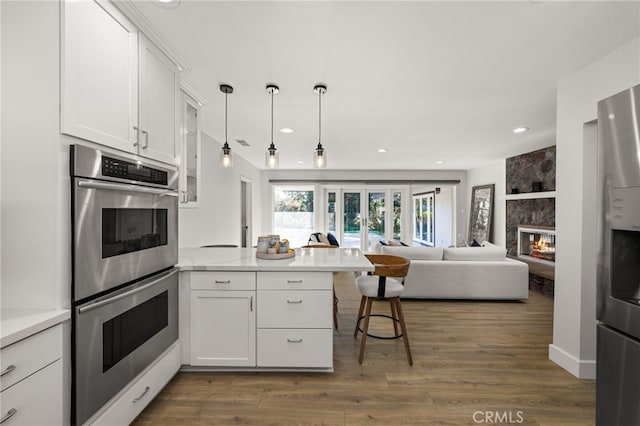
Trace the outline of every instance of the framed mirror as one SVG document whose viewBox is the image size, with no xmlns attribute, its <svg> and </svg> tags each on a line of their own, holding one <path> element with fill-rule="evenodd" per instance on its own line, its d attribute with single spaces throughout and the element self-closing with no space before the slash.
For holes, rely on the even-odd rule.
<svg viewBox="0 0 640 426">
<path fill-rule="evenodd" d="M 490 233 L 491 229 L 493 208 L 494 190 L 494 183 L 489 185 L 473 186 L 471 193 L 471 202 L 470 213 L 469 234 L 468 241 L 470 246 L 474 239 L 479 243 L 486 241 L 490 241 L 491 235 Z"/>
</svg>

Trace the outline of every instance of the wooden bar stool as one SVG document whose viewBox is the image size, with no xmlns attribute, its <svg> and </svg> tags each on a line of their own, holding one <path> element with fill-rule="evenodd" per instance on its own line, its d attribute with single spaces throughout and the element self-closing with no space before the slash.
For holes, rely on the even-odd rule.
<svg viewBox="0 0 640 426">
<path fill-rule="evenodd" d="M 359 330 L 362 334 L 358 362 L 362 365 L 367 336 L 376 338 L 395 339 L 402 337 L 409 365 L 413 364 L 403 312 L 399 296 L 403 293 L 404 287 L 400 279 L 406 276 L 411 262 L 403 257 L 390 255 L 370 254 L 364 254 L 375 267 L 372 275 L 361 275 L 356 280 L 356 285 L 362 296 L 356 325 L 353 337 L 357 337 Z M 390 337 L 382 337 L 367 333 L 371 316 L 382 316 L 392 319 L 394 327 L 394 335 Z M 390 302 L 391 315 L 371 314 L 373 300 L 384 300 Z M 360 330 L 360 322 L 364 318 L 364 327 Z M 398 334 L 398 324 L 399 324 L 402 332 Z"/>
<path fill-rule="evenodd" d="M 338 299 L 335 290 L 335 285 L 333 288 L 333 301 L 334 299 L 333 308 L 333 321 L 335 330 L 338 330 L 338 320 L 337 316 L 338 312 Z M 338 248 L 337 246 L 322 244 L 312 244 L 308 245 L 305 245 L 300 248 L 309 248 L 313 249 L 318 248 Z"/>
</svg>

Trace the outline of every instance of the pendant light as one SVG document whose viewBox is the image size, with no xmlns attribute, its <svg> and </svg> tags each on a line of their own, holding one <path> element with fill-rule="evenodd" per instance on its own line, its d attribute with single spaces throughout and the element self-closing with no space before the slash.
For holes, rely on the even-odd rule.
<svg viewBox="0 0 640 426">
<path fill-rule="evenodd" d="M 271 95 L 271 142 L 266 152 L 265 161 L 265 166 L 271 169 L 278 168 L 279 160 L 279 154 L 277 149 L 274 144 L 273 139 L 273 99 L 274 95 L 279 93 L 279 87 L 274 84 L 267 84 L 266 89 L 267 93 Z"/>
<path fill-rule="evenodd" d="M 220 156 L 222 167 L 229 168 L 233 166 L 233 159 L 231 149 L 227 141 L 227 95 L 233 92 L 233 87 L 229 85 L 225 84 L 220 84 L 219 87 L 220 91 L 225 94 L 225 142 L 221 150 Z"/>
<path fill-rule="evenodd" d="M 315 150 L 313 163 L 315 168 L 326 168 L 326 153 L 321 143 L 321 98 L 322 94 L 326 93 L 327 86 L 323 84 L 317 84 L 314 88 L 314 93 L 318 94 L 319 104 L 319 125 L 318 140 L 318 144 Z"/>
</svg>

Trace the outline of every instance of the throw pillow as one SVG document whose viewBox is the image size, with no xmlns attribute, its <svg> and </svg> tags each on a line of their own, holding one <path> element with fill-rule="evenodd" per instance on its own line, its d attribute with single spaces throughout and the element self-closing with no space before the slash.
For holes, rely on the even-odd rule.
<svg viewBox="0 0 640 426">
<path fill-rule="evenodd" d="M 400 241 L 400 245 L 403 246 L 407 247 L 410 245 L 403 243 L 405 242 Z"/>
<path fill-rule="evenodd" d="M 472 247 L 481 247 L 481 244 L 476 241 L 478 240 L 474 239 L 473 240 L 473 241 L 471 245 L 469 246 Z"/>
<path fill-rule="evenodd" d="M 332 233 L 328 233 L 327 236 L 328 240 L 331 245 L 339 247 L 339 244 L 337 240 L 333 234 Z"/>
<path fill-rule="evenodd" d="M 388 244 L 383 240 L 379 240 L 378 242 L 383 246 L 387 246 Z"/>
<path fill-rule="evenodd" d="M 392 240 L 388 240 L 387 243 L 387 245 L 392 246 L 400 246 L 400 243 L 396 242 L 398 241 Z"/>
<path fill-rule="evenodd" d="M 322 233 L 319 233 L 321 232 L 311 233 L 308 242 L 308 244 L 318 243 L 320 242 L 319 235 Z"/>
</svg>

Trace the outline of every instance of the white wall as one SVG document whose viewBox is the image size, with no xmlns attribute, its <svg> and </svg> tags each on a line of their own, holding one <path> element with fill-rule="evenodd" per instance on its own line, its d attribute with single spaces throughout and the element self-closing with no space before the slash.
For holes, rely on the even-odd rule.
<svg viewBox="0 0 640 426">
<path fill-rule="evenodd" d="M 68 178 L 63 172 L 65 161 L 60 159 L 68 157 L 67 138 L 59 134 L 59 2 L 2 2 L 2 158 L 1 162 L 2 202 L 1 230 L 2 236 L 2 308 L 31 308 L 56 309 L 70 305 L 70 255 Z"/>
<path fill-rule="evenodd" d="M 249 241 L 250 245 L 255 245 L 261 226 L 261 218 L 260 213 L 262 196 L 261 191 L 261 171 L 239 156 L 234 154 L 234 164 L 232 168 L 222 168 L 219 163 L 219 153 L 222 145 L 206 133 L 202 131 L 201 190 L 198 208 L 181 208 L 179 214 L 179 247 L 194 247 L 210 244 L 235 244 L 240 246 L 241 234 L 241 203 L 240 194 L 241 178 L 245 178 L 252 182 L 252 205 L 254 209 L 251 228 L 253 233 Z"/>
<path fill-rule="evenodd" d="M 459 181 L 452 196 L 458 209 L 455 226 L 459 241 L 465 238 L 468 219 L 467 215 L 468 205 L 464 198 L 467 191 L 467 172 L 463 170 L 445 170 L 441 171 L 423 170 L 341 170 L 319 169 L 311 169 L 307 170 L 271 170 L 263 171 L 262 188 L 265 203 L 269 200 L 270 189 L 269 180 L 285 180 L 293 182 L 300 181 L 360 181 L 364 183 L 371 183 L 377 181 L 394 182 L 433 181 L 435 188 L 437 182 L 442 182 L 442 186 L 449 181 Z M 263 233 L 269 232 L 271 218 L 268 204 L 264 205 L 262 216 Z"/>
<path fill-rule="evenodd" d="M 470 206 L 471 200 L 471 190 L 473 186 L 495 184 L 492 227 L 491 234 L 493 235 L 491 242 L 502 247 L 506 247 L 506 200 L 505 196 L 506 192 L 505 186 L 506 174 L 506 159 L 501 159 L 467 171 L 467 188 L 464 200 L 466 208 Z M 468 208 L 465 217 L 466 224 L 468 227 L 469 218 Z M 467 239 L 466 233 L 463 239 Z"/>
<path fill-rule="evenodd" d="M 579 378 L 595 378 L 596 329 L 595 324 L 595 281 L 596 276 L 595 227 L 595 187 L 592 182 L 585 182 L 582 177 L 595 175 L 596 146 L 592 142 L 591 129 L 583 125 L 597 118 L 597 101 L 640 83 L 640 39 L 636 39 L 564 80 L 558 83 L 557 122 L 556 222 L 557 236 L 557 260 L 555 274 L 554 322 L 553 343 L 549 348 L 549 358 Z"/>
</svg>

